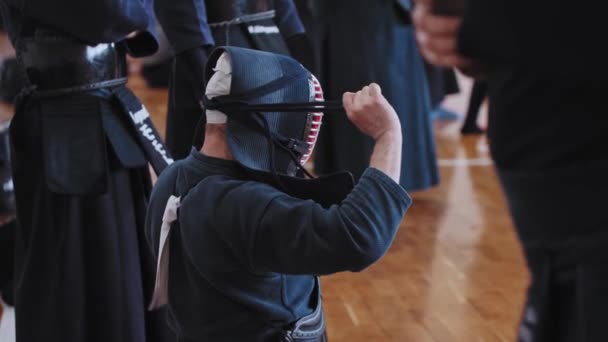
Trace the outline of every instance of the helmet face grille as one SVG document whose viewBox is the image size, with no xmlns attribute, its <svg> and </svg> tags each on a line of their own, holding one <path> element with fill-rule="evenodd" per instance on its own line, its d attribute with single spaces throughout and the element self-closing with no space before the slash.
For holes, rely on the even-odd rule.
<svg viewBox="0 0 608 342">
<path fill-rule="evenodd" d="M 319 81 L 297 61 L 287 56 L 260 51 L 233 47 L 220 47 L 213 52 L 208 61 L 205 75 L 208 82 L 216 74 L 213 66 L 220 58 L 222 53 L 227 53 L 230 57 L 232 68 L 230 94 L 223 95 L 216 108 L 222 109 L 226 117 L 228 145 L 235 160 L 248 169 L 290 176 L 298 176 L 302 165 L 308 161 L 312 154 L 318 138 L 323 116 L 315 106 L 305 106 L 309 102 L 324 102 L 324 96 Z M 241 103 L 242 107 L 221 106 L 221 101 L 235 101 Z M 263 105 L 271 105 L 268 110 L 261 110 Z M 304 105 L 301 110 L 293 104 Z M 255 105 L 262 105 L 255 110 Z"/>
<path fill-rule="evenodd" d="M 308 144 L 308 151 L 304 154 L 300 160 L 301 164 L 305 164 L 309 159 L 313 151 L 318 138 L 322 123 L 323 113 L 319 112 L 314 112 L 309 114 L 310 118 L 309 123 L 305 132 L 305 139 Z M 319 82 L 315 76 L 311 74 L 311 76 L 309 80 L 310 84 L 311 93 L 311 101 L 315 101 L 320 102 L 324 101 L 324 96 L 323 91 Z"/>
</svg>

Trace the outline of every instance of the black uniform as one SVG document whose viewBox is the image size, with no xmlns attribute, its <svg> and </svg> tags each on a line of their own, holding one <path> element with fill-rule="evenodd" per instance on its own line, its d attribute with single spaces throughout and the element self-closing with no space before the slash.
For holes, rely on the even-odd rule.
<svg viewBox="0 0 608 342">
<path fill-rule="evenodd" d="M 302 34 L 304 30 L 292 0 L 188 0 L 184 1 L 164 0 L 157 0 L 155 4 L 158 18 L 166 33 L 176 55 L 171 77 L 166 136 L 168 147 L 174 157 L 180 159 L 187 156 L 193 144 L 194 133 L 202 112 L 199 102 L 201 98 L 203 86 L 203 66 L 212 47 L 226 45 L 245 47 L 283 54 L 291 53 L 304 64 L 312 63 L 312 53 Z M 195 145 L 201 144 L 198 140 Z"/>
<path fill-rule="evenodd" d="M 608 69 L 603 52 L 605 48 L 603 3 L 589 0 L 567 6 L 562 3 L 543 1 L 470 0 L 463 24 L 460 42 L 462 52 L 486 65 L 490 103 L 489 137 L 490 145 L 532 276 L 532 280 L 520 330 L 520 341 L 602 341 L 607 339 L 605 311 L 608 306 L 608 272 L 605 265 L 608 258 L 608 218 L 604 215 L 608 193 L 608 148 L 605 94 Z"/>
<path fill-rule="evenodd" d="M 11 127 L 13 170 L 17 204 L 16 259 L 16 333 L 19 342 L 38 341 L 80 342 L 85 341 L 164 341 L 164 319 L 157 313 L 153 316 L 146 312 L 145 303 L 150 294 L 148 285 L 153 278 L 154 264 L 143 238 L 143 222 L 150 186 L 148 161 L 152 161 L 159 172 L 170 161 L 152 127 L 146 111 L 126 87 L 126 52 L 139 56 L 154 52 L 157 44 L 149 29 L 148 0 L 85 2 L 77 0 L 49 1 L 30 1 L 8 0 L 0 2 L 10 35 L 29 84 L 16 101 L 16 112 Z M 140 32 L 126 41 L 125 36 L 135 31 Z"/>
<path fill-rule="evenodd" d="M 171 243 L 169 294 L 171 318 L 182 342 L 225 341 L 292 341 L 279 338 L 285 329 L 299 327 L 301 341 L 326 341 L 323 337 L 301 334 L 312 328 L 304 326 L 323 314 L 316 276 L 343 271 L 359 271 L 369 266 L 387 251 L 411 200 L 402 188 L 382 172 L 372 168 L 366 170 L 357 186 L 341 204 L 325 209 L 316 202 L 292 197 L 269 185 L 252 180 L 237 162 L 208 157 L 193 150 L 190 156 L 171 167 L 156 184 L 149 210 L 147 227 L 157 246 L 165 206 L 170 195 L 184 195 L 179 214 L 179 229 L 172 230 Z"/>
</svg>

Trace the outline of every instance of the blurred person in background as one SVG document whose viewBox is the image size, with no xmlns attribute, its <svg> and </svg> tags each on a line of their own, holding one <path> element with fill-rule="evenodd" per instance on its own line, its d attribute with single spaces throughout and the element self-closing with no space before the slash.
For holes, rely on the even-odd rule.
<svg viewBox="0 0 608 342">
<path fill-rule="evenodd" d="M 321 81 L 329 98 L 339 97 L 343 92 L 361 87 L 372 82 L 379 83 L 387 99 L 394 107 L 400 118 L 404 140 L 400 184 L 408 190 L 423 190 L 439 183 L 434 137 L 431 124 L 431 102 L 425 67 L 415 40 L 410 14 L 411 4 L 409 0 L 379 0 L 375 1 L 351 0 L 317 1 L 316 3 L 321 26 L 322 70 Z M 374 145 L 373 140 L 361 133 L 342 115 L 326 115 L 315 158 L 315 171 L 321 175 L 345 169 L 360 177 L 367 166 Z"/>
<path fill-rule="evenodd" d="M 486 80 L 490 104 L 488 136 L 491 150 L 531 275 L 531 281 L 519 331 L 519 340 L 523 342 L 594 342 L 608 339 L 606 328 L 606 309 L 608 305 L 608 219 L 604 213 L 608 194 L 608 126 L 605 98 L 608 64 L 605 60 L 605 13 L 602 2 L 584 0 L 571 4 L 542 1 L 469 0 L 457 11 L 446 12 L 442 9 L 458 3 L 418 0 L 415 9 L 415 19 L 419 44 L 428 61 L 441 66 L 456 67 Z"/>
<path fill-rule="evenodd" d="M 11 157 L 17 213 L 14 243 L 14 288 L 16 335 L 18 342 L 50 341 L 73 342 L 165 342 L 168 337 L 163 313 L 147 313 L 145 304 L 151 294 L 150 283 L 155 271 L 154 261 L 143 236 L 143 222 L 151 184 L 149 162 L 158 174 L 171 162 L 145 108 L 127 87 L 127 54 L 137 57 L 153 54 L 157 48 L 152 26 L 151 2 L 142 0 L 90 2 L 75 0 L 48 1 L 44 0 L 1 0 L 0 6 L 3 22 L 17 54 L 19 76 L 25 83 L 15 101 L 15 113 L 10 126 Z"/>
</svg>

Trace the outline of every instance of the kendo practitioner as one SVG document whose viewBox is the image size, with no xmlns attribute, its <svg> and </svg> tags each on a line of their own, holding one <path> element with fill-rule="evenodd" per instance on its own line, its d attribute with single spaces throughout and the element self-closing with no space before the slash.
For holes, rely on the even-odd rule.
<svg viewBox="0 0 608 342">
<path fill-rule="evenodd" d="M 202 135 L 197 134 L 198 140 L 193 142 L 196 129 L 204 131 L 201 127 L 197 127 L 201 110 L 199 100 L 204 91 L 203 71 L 207 56 L 214 46 L 228 45 L 244 47 L 284 54 L 291 54 L 302 63 L 310 67 L 314 60 L 311 44 L 305 34 L 304 29 L 292 0 L 156 0 L 155 5 L 157 16 L 167 36 L 175 54 L 172 74 L 170 80 L 166 135 L 167 146 L 174 158 L 181 159 L 188 155 L 193 144 L 200 146 Z"/>
<path fill-rule="evenodd" d="M 358 89 L 372 82 L 376 82 L 382 87 L 384 96 L 394 107 L 402 123 L 403 135 L 407 141 L 403 146 L 403 155 L 400 182 L 407 190 L 423 190 L 438 184 L 439 178 L 431 117 L 431 106 L 427 78 L 422 57 L 416 43 L 410 15 L 411 0 L 339 0 L 327 1 L 317 0 L 316 4 L 320 16 L 323 70 L 321 81 L 329 98 L 339 97 L 344 92 L 351 89 Z M 320 174 L 335 172 L 339 170 L 348 170 L 359 178 L 367 167 L 374 145 L 373 139 L 364 135 L 343 115 L 328 115 L 315 157 L 315 171 Z"/>
<path fill-rule="evenodd" d="M 376 142 L 369 166 L 354 188 L 352 175 L 344 172 L 314 179 L 308 178 L 302 164 L 311 156 L 322 119 L 322 111 L 342 107 L 342 103 L 323 102 L 321 87 L 311 73 L 291 57 L 235 47 L 222 47 L 213 51 L 207 65 L 205 98 L 207 123 L 204 144 L 201 150 L 193 149 L 188 157 L 175 163 L 162 174 L 153 191 L 146 222 L 146 231 L 159 259 L 153 308 L 168 302 L 170 321 L 180 342 L 211 341 L 326 341 L 325 326 L 318 276 L 341 271 L 360 271 L 379 259 L 389 247 L 411 200 L 399 183 L 401 156 L 401 130 L 398 117 L 375 83 L 356 93 L 345 93 L 343 102 L 349 119 Z"/>
<path fill-rule="evenodd" d="M 462 13 L 452 16 L 432 15 L 433 2 L 420 0 L 416 6 L 416 19 L 420 44 L 429 61 L 439 65 L 457 67 L 485 76 L 490 100 L 488 136 L 491 150 L 531 275 L 531 281 L 519 331 L 519 342 L 591 342 L 607 340 L 606 313 L 608 306 L 608 219 L 605 214 L 608 191 L 608 157 L 606 105 L 604 101 L 608 68 L 605 59 L 605 13 L 602 2 L 583 0 L 571 6 L 543 1 L 468 0 Z"/>
<path fill-rule="evenodd" d="M 26 85 L 16 100 L 15 114 L 10 129 L 18 226 L 15 239 L 15 286 L 16 334 L 18 342 L 43 341 L 79 342 L 86 341 L 164 341 L 164 317 L 159 313 L 148 313 L 145 308 L 153 289 L 148 284 L 154 279 L 155 263 L 145 242 L 143 226 L 147 201 L 151 186 L 148 162 L 158 174 L 171 162 L 143 106 L 126 87 L 126 53 L 136 57 L 153 53 L 158 46 L 149 28 L 152 21 L 147 0 L 89 2 L 77 0 L 48 1 L 44 0 L 2 0 L 0 4 L 10 38 L 15 47 Z"/>
</svg>

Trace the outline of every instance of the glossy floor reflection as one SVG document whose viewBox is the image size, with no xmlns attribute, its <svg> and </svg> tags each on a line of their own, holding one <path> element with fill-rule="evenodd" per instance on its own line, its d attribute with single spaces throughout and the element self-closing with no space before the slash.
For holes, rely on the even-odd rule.
<svg viewBox="0 0 608 342">
<path fill-rule="evenodd" d="M 477 148 L 481 138 L 460 138 L 451 132 L 458 127 L 437 129 L 440 157 L 447 166 L 441 167 L 442 183 L 438 188 L 414 195 L 414 205 L 406 217 L 392 248 L 378 264 L 360 274 L 341 274 L 325 278 L 323 283 L 328 315 L 329 332 L 334 341 L 514 341 L 517 322 L 527 281 L 527 274 L 521 252 L 517 244 L 492 167 L 487 165 L 468 165 L 466 160 L 486 160 L 487 156 Z"/>
</svg>

